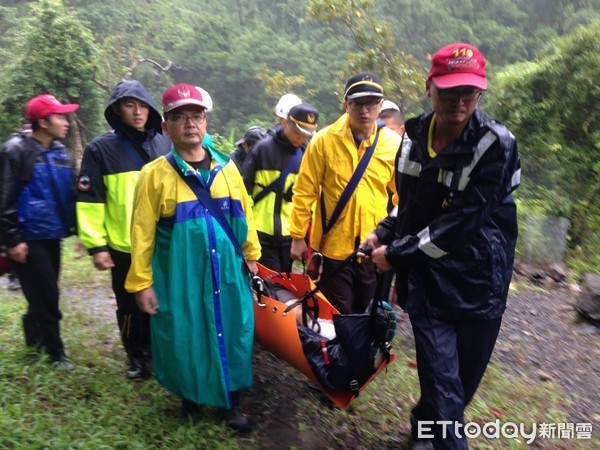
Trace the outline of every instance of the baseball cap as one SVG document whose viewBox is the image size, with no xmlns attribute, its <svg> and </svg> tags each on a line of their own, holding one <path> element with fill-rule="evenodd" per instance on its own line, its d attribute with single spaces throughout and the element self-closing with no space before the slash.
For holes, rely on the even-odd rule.
<svg viewBox="0 0 600 450">
<path fill-rule="evenodd" d="M 400 109 L 397 104 L 389 100 L 384 100 L 383 104 L 382 105 L 381 111 L 386 111 L 384 110 L 392 109 L 398 111 L 400 111 Z"/>
<path fill-rule="evenodd" d="M 251 149 L 260 139 L 267 137 L 267 133 L 265 129 L 259 126 L 252 126 L 247 129 L 245 133 L 243 138 L 239 140 L 235 143 L 236 146 L 241 144 L 242 142 L 246 142 Z"/>
<path fill-rule="evenodd" d="M 206 105 L 206 113 L 207 111 L 209 113 L 213 111 L 213 101 L 211 95 L 204 89 L 196 85 L 196 89 L 198 89 Z"/>
<path fill-rule="evenodd" d="M 207 93 L 203 96 L 201 91 L 196 86 L 184 83 L 180 83 L 175 85 L 163 92 L 162 101 L 163 112 L 166 113 L 181 106 L 192 105 L 196 105 L 208 110 L 210 105 L 212 108 L 212 99 L 206 95 Z"/>
<path fill-rule="evenodd" d="M 381 80 L 378 76 L 368 72 L 364 72 L 352 76 L 347 80 L 344 91 L 344 97 L 346 100 L 369 96 L 374 97 L 383 97 L 383 86 Z"/>
<path fill-rule="evenodd" d="M 79 104 L 61 104 L 53 95 L 46 94 L 35 97 L 29 100 L 25 109 L 25 115 L 30 122 L 34 122 L 47 117 L 52 114 L 65 114 L 73 112 L 79 108 Z"/>
<path fill-rule="evenodd" d="M 288 93 L 283 95 L 278 102 L 275 108 L 275 112 L 277 116 L 283 119 L 286 119 L 289 112 L 292 107 L 302 103 L 302 101 L 297 95 Z"/>
<path fill-rule="evenodd" d="M 291 108 L 286 119 L 294 125 L 297 132 L 308 137 L 313 136 L 316 130 L 319 113 L 316 108 L 308 103 L 302 103 Z"/>
<path fill-rule="evenodd" d="M 487 89 L 487 85 L 485 67 L 486 61 L 484 57 L 478 49 L 470 44 L 462 43 L 453 43 L 442 48 L 435 53 L 432 59 L 432 65 L 428 76 L 428 80 L 433 80 L 434 84 L 439 88 L 444 89 L 460 86 L 474 86 L 481 89 Z"/>
</svg>

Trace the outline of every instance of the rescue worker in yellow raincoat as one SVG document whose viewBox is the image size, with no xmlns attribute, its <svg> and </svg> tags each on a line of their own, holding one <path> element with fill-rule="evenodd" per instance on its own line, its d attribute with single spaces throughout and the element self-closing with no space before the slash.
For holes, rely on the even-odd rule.
<svg viewBox="0 0 600 450">
<path fill-rule="evenodd" d="M 158 381 L 170 391 L 183 398 L 182 410 L 186 415 L 196 412 L 199 403 L 225 409 L 227 424 L 239 431 L 251 431 L 251 421 L 241 412 L 239 392 L 252 386 L 252 355 L 254 331 L 254 317 L 249 272 L 256 273 L 260 248 L 252 214 L 251 203 L 236 165 L 204 139 L 206 132 L 206 98 L 194 85 L 177 84 L 163 93 L 164 129 L 173 142 L 173 150 L 143 167 L 136 189 L 132 225 L 132 264 L 124 287 L 130 292 L 134 292 L 140 309 L 150 314 L 154 373 Z"/>
<path fill-rule="evenodd" d="M 315 209 L 310 240 L 311 247 L 324 255 L 322 277 L 330 273 L 352 254 L 380 220 L 387 216 L 388 187 L 396 193 L 394 162 L 401 140 L 400 136 L 377 121 L 384 100 L 382 83 L 379 77 L 370 73 L 360 73 L 349 78 L 346 84 L 343 105 L 346 112 L 333 124 L 317 133 L 311 140 L 306 150 L 293 191 L 293 205 L 290 229 L 292 239 L 291 254 L 292 259 L 299 260 L 307 258 L 307 247 L 306 240 L 313 208 Z M 375 293 L 377 278 L 375 267 L 371 262 L 354 261 L 343 268 L 333 281 L 323 286 L 321 291 L 340 313 L 362 313 Z"/>
</svg>

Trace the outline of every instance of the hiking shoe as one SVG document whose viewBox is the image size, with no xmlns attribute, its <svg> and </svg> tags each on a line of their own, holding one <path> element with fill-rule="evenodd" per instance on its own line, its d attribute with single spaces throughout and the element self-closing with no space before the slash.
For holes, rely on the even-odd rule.
<svg viewBox="0 0 600 450">
<path fill-rule="evenodd" d="M 126 371 L 126 378 L 130 380 L 136 381 L 140 381 L 148 378 L 150 374 L 142 360 L 134 358 L 130 359 L 128 367 Z"/>
<path fill-rule="evenodd" d="M 256 425 L 254 421 L 251 418 L 244 414 L 239 406 L 233 406 L 231 409 L 227 410 L 225 417 L 226 425 L 230 428 L 240 433 L 248 433 L 252 431 Z"/>
<path fill-rule="evenodd" d="M 72 362 L 67 356 L 63 354 L 55 358 L 52 358 L 52 362 L 51 363 L 53 368 L 60 370 L 69 371 L 75 369 L 75 365 Z"/>
<path fill-rule="evenodd" d="M 10 291 L 17 291 L 21 289 L 21 285 L 19 279 L 17 278 L 10 278 L 7 285 L 7 289 Z"/>
</svg>

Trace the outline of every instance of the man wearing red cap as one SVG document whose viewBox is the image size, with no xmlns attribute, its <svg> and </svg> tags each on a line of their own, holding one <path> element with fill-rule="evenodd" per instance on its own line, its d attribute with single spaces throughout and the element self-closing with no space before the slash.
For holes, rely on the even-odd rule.
<svg viewBox="0 0 600 450">
<path fill-rule="evenodd" d="M 484 57 L 475 47 L 460 42 L 442 48 L 434 55 L 426 86 L 434 111 L 406 121 L 406 132 L 397 161 L 398 212 L 383 220 L 365 242 L 375 247 L 371 258 L 380 270 L 395 268 L 399 302 L 409 315 L 415 339 L 421 396 L 411 415 L 414 448 L 467 449 L 467 442 L 463 428 L 465 407 L 471 400 L 485 371 L 498 335 L 511 279 L 517 235 L 516 207 L 511 194 L 519 185 L 520 161 L 514 136 L 501 124 L 491 119 L 478 108 L 478 101 L 487 86 Z"/>
<path fill-rule="evenodd" d="M 75 233 L 75 181 L 74 164 L 68 150 L 58 140 L 66 137 L 69 127 L 67 115 L 80 107 L 76 104 L 62 104 L 51 95 L 41 95 L 29 100 L 24 113 L 31 124 L 31 134 L 18 133 L 6 142 L 0 149 L 0 243 L 4 245 L 21 282 L 22 289 L 28 303 L 28 311 L 23 317 L 26 345 L 44 349 L 55 365 L 69 370 L 74 367 L 66 355 L 60 333 L 59 323 L 62 317 L 59 307 L 59 293 L 58 280 L 60 268 L 61 252 L 60 244 L 62 239 Z"/>
<path fill-rule="evenodd" d="M 239 431 L 251 431 L 251 422 L 241 413 L 239 391 L 252 385 L 252 354 L 254 327 L 253 306 L 248 274 L 257 272 L 256 260 L 260 257 L 260 247 L 252 215 L 251 202 L 235 164 L 205 140 L 207 103 L 204 94 L 193 85 L 179 84 L 166 90 L 163 95 L 164 130 L 173 142 L 172 152 L 148 164 L 142 169 L 135 192 L 132 225 L 132 262 L 125 286 L 128 291 L 135 293 L 140 310 L 150 314 L 154 373 L 159 382 L 172 392 L 183 398 L 183 412 L 187 414 L 198 412 L 198 403 L 225 408 L 228 425 Z"/>
</svg>

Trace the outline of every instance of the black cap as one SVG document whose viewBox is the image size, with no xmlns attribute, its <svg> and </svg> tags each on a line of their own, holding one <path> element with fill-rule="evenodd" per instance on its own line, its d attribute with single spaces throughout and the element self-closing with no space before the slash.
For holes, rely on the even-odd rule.
<svg viewBox="0 0 600 450">
<path fill-rule="evenodd" d="M 344 93 L 345 100 L 353 99 L 363 97 L 376 97 L 383 98 L 383 86 L 381 80 L 378 76 L 368 72 L 363 72 L 350 77 L 346 83 Z"/>
<path fill-rule="evenodd" d="M 236 145 L 240 145 L 242 142 L 246 142 L 250 149 L 260 140 L 267 137 L 267 133 L 265 129 L 259 126 L 252 126 L 245 131 L 244 137 L 236 142 Z"/>
<path fill-rule="evenodd" d="M 314 135 L 316 130 L 319 113 L 315 107 L 307 103 L 302 103 L 291 108 L 286 119 L 296 126 L 295 127 L 297 132 L 309 137 Z"/>
</svg>

